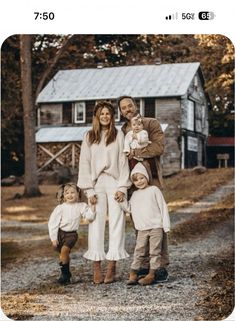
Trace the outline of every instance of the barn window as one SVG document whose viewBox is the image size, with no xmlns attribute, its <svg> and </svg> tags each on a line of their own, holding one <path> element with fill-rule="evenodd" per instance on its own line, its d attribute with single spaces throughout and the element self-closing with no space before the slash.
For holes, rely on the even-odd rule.
<svg viewBox="0 0 235 321">
<path fill-rule="evenodd" d="M 193 131 L 194 131 L 195 125 L 195 105 L 193 101 L 188 100 L 187 117 L 187 129 Z"/>
<path fill-rule="evenodd" d="M 62 104 L 45 104 L 40 107 L 40 122 L 39 120 L 40 125 L 50 125 L 61 124 L 62 122 Z"/>
<path fill-rule="evenodd" d="M 85 113 L 85 102 L 76 102 L 75 105 L 75 123 L 85 123 L 86 114 Z"/>
<path fill-rule="evenodd" d="M 196 128 L 195 128 L 197 132 L 202 132 L 202 105 L 198 103 L 196 103 L 195 106 L 196 106 L 195 113 L 195 124 Z"/>
</svg>

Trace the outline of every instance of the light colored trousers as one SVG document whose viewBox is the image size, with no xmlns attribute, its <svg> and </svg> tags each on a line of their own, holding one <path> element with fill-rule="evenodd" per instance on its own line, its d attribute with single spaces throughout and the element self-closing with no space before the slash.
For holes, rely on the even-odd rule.
<svg viewBox="0 0 235 321">
<path fill-rule="evenodd" d="M 116 200 L 115 202 L 114 196 L 117 191 L 117 181 L 111 176 L 107 174 L 103 173 L 99 177 L 95 186 L 95 191 L 98 200 L 96 206 L 96 217 L 94 221 L 89 224 L 88 237 L 88 251 L 84 254 L 84 258 L 95 261 L 100 261 L 105 259 L 115 261 L 129 257 L 129 256 L 125 249 L 125 216 Z M 105 254 L 104 247 L 105 226 L 107 214 L 108 214 L 109 230 L 109 246 L 107 254 Z"/>
<path fill-rule="evenodd" d="M 169 266 L 169 260 L 168 243 L 168 234 L 163 231 L 163 235 L 161 251 L 161 267 L 167 268 L 166 267 L 168 264 Z M 147 245 L 146 250 L 146 254 L 144 260 L 143 258 L 142 266 L 140 267 L 149 269 L 149 255 L 148 257 L 149 252 L 149 248 Z"/>
<path fill-rule="evenodd" d="M 133 261 L 131 265 L 131 269 L 138 270 L 143 266 L 143 261 L 146 257 L 146 250 L 149 249 L 149 254 L 148 252 L 149 260 L 149 268 L 154 270 L 158 269 L 161 265 L 161 255 L 163 235 L 163 229 L 161 228 L 158 228 L 154 229 L 146 230 L 142 231 L 138 231 L 134 253 L 134 256 Z"/>
</svg>

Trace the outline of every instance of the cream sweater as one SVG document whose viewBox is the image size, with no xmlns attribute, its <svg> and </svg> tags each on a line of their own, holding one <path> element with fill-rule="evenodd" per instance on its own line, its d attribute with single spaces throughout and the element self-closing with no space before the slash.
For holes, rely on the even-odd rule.
<svg viewBox="0 0 235 321">
<path fill-rule="evenodd" d="M 80 157 L 79 166 L 78 181 L 77 185 L 84 190 L 88 198 L 95 195 L 94 187 L 99 176 L 103 173 L 110 175 L 116 179 L 118 183 L 117 190 L 126 193 L 128 187 L 130 187 L 131 183 L 129 179 L 129 170 L 128 161 L 123 152 L 124 142 L 124 135 L 122 131 L 118 131 L 117 135 L 116 140 L 107 146 L 106 147 L 105 140 L 105 135 L 106 134 L 102 133 L 101 140 L 99 144 L 92 143 L 94 144 L 90 145 L 88 141 L 88 133 L 84 138 L 82 143 Z"/>
<path fill-rule="evenodd" d="M 95 214 L 86 203 L 82 202 L 66 203 L 56 206 L 51 215 L 49 219 L 48 226 L 50 239 L 53 241 L 58 239 L 57 238 L 59 228 L 66 232 L 73 231 L 77 231 L 82 217 L 86 219 L 90 222 L 95 219 Z"/>
<path fill-rule="evenodd" d="M 139 189 L 134 191 L 129 202 L 125 201 L 120 204 L 123 210 L 127 212 L 131 213 L 132 217 L 136 230 L 147 230 L 157 228 L 163 228 L 165 233 L 170 231 L 170 220 L 167 206 L 163 196 L 159 188 L 155 186 L 149 186 L 144 189 Z"/>
</svg>

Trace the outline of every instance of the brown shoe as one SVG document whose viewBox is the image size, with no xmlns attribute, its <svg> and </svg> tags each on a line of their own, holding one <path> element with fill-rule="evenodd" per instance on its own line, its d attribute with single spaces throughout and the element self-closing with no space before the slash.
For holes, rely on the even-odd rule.
<svg viewBox="0 0 235 321">
<path fill-rule="evenodd" d="M 94 284 L 100 284 L 104 282 L 101 269 L 101 261 L 94 261 L 93 266 L 93 280 Z"/>
<path fill-rule="evenodd" d="M 142 278 L 137 282 L 141 285 L 150 285 L 154 283 L 155 279 L 155 271 L 157 270 L 153 270 L 151 269 L 147 275 L 143 278 Z"/>
<path fill-rule="evenodd" d="M 127 285 L 134 285 L 138 284 L 138 278 L 137 271 L 132 269 L 130 271 L 129 280 L 127 281 Z"/>
<path fill-rule="evenodd" d="M 115 282 L 116 266 L 116 261 L 109 261 L 108 263 L 106 275 L 104 281 L 105 284 L 107 284 Z"/>
</svg>

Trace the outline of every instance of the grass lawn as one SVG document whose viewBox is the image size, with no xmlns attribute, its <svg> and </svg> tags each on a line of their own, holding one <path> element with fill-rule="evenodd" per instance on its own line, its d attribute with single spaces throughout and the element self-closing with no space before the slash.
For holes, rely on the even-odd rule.
<svg viewBox="0 0 235 321">
<path fill-rule="evenodd" d="M 10 263 L 23 260 L 27 258 L 38 256 L 56 257 L 57 254 L 52 250 L 46 226 L 42 230 L 39 223 L 47 223 L 50 215 L 55 206 L 57 205 L 56 194 L 58 186 L 54 185 L 41 185 L 40 190 L 43 196 L 31 198 L 14 198 L 15 194 L 23 195 L 24 186 L 2 187 L 2 230 L 5 234 L 10 235 L 9 239 L 2 240 L 1 244 L 2 268 L 4 268 Z M 192 204 L 204 196 L 209 194 L 222 184 L 232 179 L 235 170 L 232 167 L 227 169 L 211 169 L 202 175 L 194 174 L 189 170 L 184 170 L 174 176 L 165 179 L 165 184 L 164 193 L 170 211 Z M 84 228 L 80 229 L 79 240 L 74 249 L 85 248 L 87 245 L 87 229 L 85 225 Z M 177 229 L 171 239 L 178 242 L 183 231 L 186 239 L 191 230 L 186 232 L 187 226 L 180 226 L 178 232 Z M 207 222 L 213 214 L 207 213 L 207 215 L 201 217 L 200 223 L 206 229 Z M 227 198 L 227 204 L 222 205 L 223 208 L 231 208 L 233 201 L 233 197 Z M 19 221 L 20 224 L 15 224 L 4 226 L 4 221 Z M 127 219 L 127 231 L 132 225 L 129 218 Z M 33 223 L 23 227 L 20 222 Z M 194 227 L 200 222 L 193 222 L 191 226 Z M 14 236 L 21 236 L 22 240 L 20 240 Z M 220 218 L 223 220 L 226 215 L 224 215 Z"/>
<path fill-rule="evenodd" d="M 219 186 L 232 179 L 234 175 L 234 168 L 208 169 L 204 174 L 195 174 L 190 170 L 183 170 L 177 174 L 164 180 L 164 190 L 163 192 L 169 207 L 170 212 L 178 208 L 187 206 L 197 201 L 202 197 L 211 193 Z M 2 187 L 2 219 L 10 220 L 31 221 L 47 221 L 52 210 L 57 204 L 56 197 L 55 197 L 58 187 L 55 185 L 41 185 L 40 189 L 43 195 L 39 197 L 31 198 L 12 199 L 17 194 L 23 194 L 24 186 Z"/>
<path fill-rule="evenodd" d="M 175 175 L 164 180 L 164 190 L 163 192 L 170 212 L 183 207 L 189 206 L 196 202 L 204 196 L 208 195 L 217 189 L 221 185 L 232 179 L 234 176 L 234 168 L 223 168 L 221 169 L 208 169 L 205 173 L 201 174 L 197 174 L 189 170 L 183 170 L 179 173 Z"/>
</svg>

